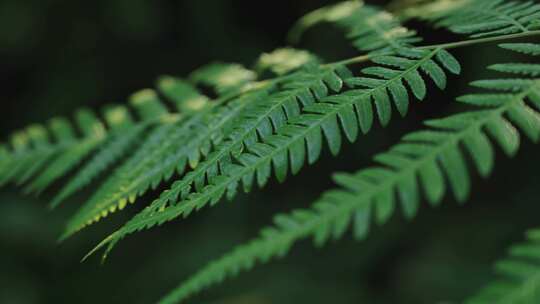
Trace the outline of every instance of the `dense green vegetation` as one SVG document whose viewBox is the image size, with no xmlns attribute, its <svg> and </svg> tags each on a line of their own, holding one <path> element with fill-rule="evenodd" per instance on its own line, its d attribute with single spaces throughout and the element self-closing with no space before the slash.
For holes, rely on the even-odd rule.
<svg viewBox="0 0 540 304">
<path fill-rule="evenodd" d="M 298 44 L 302 37 L 321 29 L 323 22 L 335 25 L 356 51 L 353 56 L 325 60 L 318 50 L 283 47 L 260 55 L 251 68 L 235 63 L 214 62 L 198 68 L 183 78 L 161 76 L 153 89 L 144 89 L 132 94 L 127 104 L 104 105 L 99 111 L 83 108 L 72 117 L 60 117 L 13 132 L 0 149 L 0 185 L 18 185 L 28 194 L 44 194 L 53 209 L 69 204 L 78 208 L 68 220 L 59 240 L 69 243 L 77 234 L 125 209 L 134 216 L 101 241 L 85 258 L 103 250 L 103 260 L 125 237 L 175 221 L 181 221 L 213 206 L 220 221 L 205 221 L 205 228 L 219 231 L 238 222 L 230 216 L 246 211 L 244 221 L 258 216 L 261 202 L 276 199 L 264 189 L 293 185 L 291 195 L 278 198 L 286 202 L 299 200 L 312 202 L 282 206 L 272 222 L 253 239 L 244 238 L 240 245 L 195 272 L 162 298 L 160 303 L 178 303 L 233 276 L 290 254 L 303 239 L 312 239 L 316 247 L 338 247 L 336 240 L 350 236 L 361 241 L 352 249 L 340 249 L 349 254 L 346 259 L 327 257 L 320 263 L 345 265 L 355 259 L 357 251 L 368 251 L 362 259 L 368 260 L 386 250 L 393 251 L 389 244 L 399 236 L 384 236 L 384 226 L 395 224 L 399 216 L 411 221 L 425 205 L 439 208 L 428 213 L 448 213 L 445 225 L 456 226 L 456 234 L 469 233 L 484 224 L 476 211 L 474 221 L 461 228 L 460 212 L 467 213 L 466 209 L 444 209 L 443 202 L 468 203 L 479 182 L 494 197 L 514 193 L 511 184 L 485 181 L 499 164 L 517 156 L 521 147 L 540 141 L 540 43 L 540 4 L 530 1 L 474 0 L 395 1 L 384 7 L 358 1 L 341 2 L 312 11 L 300 19 L 289 32 L 289 42 Z M 540 300 L 538 233 L 532 230 L 529 244 L 512 247 L 510 259 L 499 264 L 506 279 L 496 283 L 462 281 L 464 290 L 445 295 L 434 293 L 431 298 L 403 298 L 399 295 L 387 296 L 384 301 L 420 302 L 452 298 L 469 303 L 535 303 Z M 532 151 L 532 157 L 507 164 L 507 176 L 525 175 L 519 184 L 532 183 L 538 154 Z M 498 210 L 518 226 L 527 223 L 539 224 L 532 214 L 511 214 L 502 206 Z M 167 241 L 183 242 L 182 252 L 202 250 L 186 244 L 188 231 L 174 229 Z M 402 119 L 412 121 L 397 141 L 383 134 Z M 348 172 L 331 174 L 336 186 L 311 187 L 319 181 L 313 176 L 334 171 L 334 167 Z M 377 299 L 377 294 L 368 287 L 358 295 L 332 300 L 339 302 Z M 497 54 L 486 70 L 478 75 L 483 54 Z M 471 77 L 470 88 L 455 92 L 461 77 Z M 426 115 L 403 118 L 423 106 L 431 106 Z M 496 234 L 500 218 L 479 230 Z M 456 106 L 445 110 L 437 100 L 452 98 Z M 246 201 L 249 207 L 223 204 L 226 200 Z M 500 256 L 500 251 L 479 251 L 480 257 Z M 338 268 L 322 267 L 334 279 Z M 178 264 L 185 265 L 195 258 L 178 257 Z M 372 164 L 354 157 L 374 155 Z M 532 204 L 537 193 L 534 187 L 526 204 Z M 205 242 L 221 242 L 217 233 Z M 351 292 L 360 287 L 350 278 Z M 381 234 L 378 245 L 371 235 Z M 439 274 L 424 274 L 429 281 Z M 489 286 L 475 294 L 474 288 Z M 247 297 L 245 303 L 260 303 Z M 438 226 L 437 219 L 426 227 Z M 123 256 L 139 249 L 135 246 Z M 461 276 L 471 269 L 464 267 Z"/>
</svg>

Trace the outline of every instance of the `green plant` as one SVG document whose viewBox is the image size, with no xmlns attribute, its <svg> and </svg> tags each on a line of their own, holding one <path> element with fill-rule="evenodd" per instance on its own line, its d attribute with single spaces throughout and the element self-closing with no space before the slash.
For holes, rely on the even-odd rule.
<svg viewBox="0 0 540 304">
<path fill-rule="evenodd" d="M 360 56 L 329 63 L 306 51 L 284 48 L 262 55 L 251 71 L 238 64 L 213 63 L 196 70 L 185 80 L 165 76 L 157 81 L 157 91 L 147 89 L 133 95 L 129 107 L 136 111 L 137 119 L 131 117 L 128 107 L 119 105 L 105 108 L 101 119 L 87 109 L 76 113 L 77 127 L 63 119 L 53 119 L 47 126 L 35 125 L 14 133 L 10 143 L 0 148 L 0 185 L 12 182 L 25 185 L 25 191 L 39 193 L 80 165 L 76 173 L 52 201 L 51 207 L 55 207 L 98 177 L 108 168 L 114 168 L 113 172 L 68 222 L 63 239 L 136 201 L 150 190 L 175 179 L 154 201 L 90 252 L 106 247 L 104 258 L 118 242 L 129 234 L 160 225 L 221 201 L 223 196 L 233 200 L 240 186 L 246 192 L 252 191 L 253 185 L 263 188 L 273 174 L 280 182 L 318 160 L 324 144 L 334 156 L 339 153 L 344 140 L 355 142 L 361 135 L 369 132 L 377 120 L 383 128 L 391 122 L 395 108 L 400 116 L 406 116 L 411 100 L 428 101 L 428 78 L 441 90 L 445 89 L 450 75 L 461 73 L 461 66 L 448 50 L 498 41 L 501 48 L 533 57 L 540 55 L 540 45 L 529 42 L 509 43 L 510 39 L 528 39 L 540 35 L 540 5 L 530 2 L 492 0 L 395 1 L 390 7 L 391 12 L 357 1 L 349 1 L 314 11 L 301 19 L 289 34 L 292 40 L 298 40 L 305 30 L 320 22 L 334 23 L 345 30 Z M 490 175 L 494 164 L 494 142 L 509 156 L 515 155 L 520 145 L 520 131 L 534 143 L 540 138 L 540 68 L 536 63 L 500 63 L 490 66 L 489 70 L 511 74 L 515 77 L 475 81 L 472 86 L 490 91 L 458 97 L 459 102 L 475 106 L 458 114 L 425 122 L 428 129 L 411 133 L 388 151 L 374 157 L 378 165 L 350 174 L 336 174 L 334 179 L 341 189 L 327 191 L 310 208 L 276 216 L 273 226 L 262 230 L 260 237 L 215 260 L 164 298 L 162 303 L 175 303 L 230 276 L 276 257 L 283 257 L 298 240 L 312 237 L 317 246 L 322 246 L 331 238 L 340 238 L 351 226 L 355 238 L 364 238 L 368 232 L 373 212 L 377 224 L 384 224 L 394 212 L 398 202 L 406 218 L 414 218 L 422 196 L 432 205 L 439 204 L 449 187 L 458 202 L 466 202 L 471 188 L 469 161 L 484 178 Z M 435 27 L 470 37 L 459 41 L 420 46 L 422 37 L 402 24 L 411 19 L 420 19 Z M 211 87 L 218 97 L 210 98 L 197 91 L 197 87 Z M 540 287 L 534 277 L 526 282 L 530 289 Z M 351 66 L 364 66 L 359 73 L 352 73 Z M 164 101 L 175 104 L 174 111 L 169 110 Z M 512 285 L 503 291 L 511 294 Z"/>
<path fill-rule="evenodd" d="M 482 289 L 479 293 L 468 299 L 466 303 L 534 303 L 538 301 L 540 292 L 538 284 L 540 272 L 537 265 L 540 258 L 539 247 L 539 242 L 540 238 L 538 228 L 527 232 L 528 240 L 526 243 L 512 246 L 510 250 L 510 257 L 496 263 L 496 270 L 500 274 L 501 278 L 491 283 Z"/>
</svg>

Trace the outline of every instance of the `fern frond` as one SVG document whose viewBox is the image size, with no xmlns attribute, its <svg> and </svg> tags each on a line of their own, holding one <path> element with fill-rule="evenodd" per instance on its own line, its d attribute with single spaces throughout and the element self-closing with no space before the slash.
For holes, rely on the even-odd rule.
<svg viewBox="0 0 540 304">
<path fill-rule="evenodd" d="M 220 143 L 230 126 L 250 102 L 257 102 L 262 97 L 255 94 L 265 94 L 264 89 L 263 91 L 250 94 L 241 97 L 223 106 L 219 103 L 210 103 L 182 119 L 165 124 L 153 130 L 141 147 L 109 177 L 93 196 L 86 202 L 68 223 L 64 237 L 68 236 L 88 225 L 98 221 L 110 213 L 123 209 L 128 202 L 133 203 L 137 197 L 142 195 L 151 188 L 156 188 L 162 181 L 170 179 L 175 172 L 182 174 L 186 169 L 186 164 L 195 169 L 202 157 L 210 152 L 212 146 Z"/>
<path fill-rule="evenodd" d="M 111 135 L 101 149 L 61 191 L 52 201 L 51 207 L 57 206 L 61 201 L 85 186 L 92 180 L 114 163 L 132 147 L 136 145 L 140 136 L 144 136 L 144 132 L 152 126 L 156 120 L 166 114 L 167 110 L 158 99 L 156 93 L 151 90 L 144 90 L 133 95 L 130 101 L 143 123 L 135 124 L 124 108 L 116 108 L 105 113 L 112 128 Z M 159 78 L 157 86 L 161 93 L 171 102 L 179 112 L 188 115 L 204 107 L 209 100 L 186 82 L 169 76 Z M 167 125 L 177 119 L 164 117 L 163 124 Z"/>
<path fill-rule="evenodd" d="M 70 159 L 76 162 L 79 157 L 83 157 L 80 152 L 82 147 L 91 148 L 98 144 L 107 134 L 103 123 L 89 110 L 83 109 L 76 113 L 76 127 L 65 119 L 58 118 L 51 120 L 48 128 L 40 125 L 32 125 L 25 131 L 16 132 L 13 136 L 11 142 L 11 151 L 8 157 L 11 164 L 4 167 L 0 175 L 0 185 L 14 181 L 21 184 L 27 181 L 39 171 L 43 171 L 30 186 L 29 190 L 41 190 L 55 180 L 66 170 L 70 169 L 72 165 L 59 163 L 58 159 Z M 77 138 L 77 128 L 81 131 L 83 137 Z"/>
<path fill-rule="evenodd" d="M 536 303 L 540 302 L 540 229 L 534 229 L 527 233 L 528 242 L 512 246 L 509 253 L 509 257 L 496 263 L 495 268 L 500 278 L 485 287 L 477 294 L 464 302 L 468 304 L 523 304 Z"/>
<path fill-rule="evenodd" d="M 50 162 L 45 170 L 34 179 L 26 189 L 29 192 L 41 192 L 53 182 L 64 175 L 78 164 L 99 145 L 101 144 L 106 137 L 106 133 L 105 128 L 101 121 L 90 111 L 83 111 L 78 113 L 77 118 L 80 126 L 89 126 L 82 130 L 84 134 L 85 139 L 63 153 Z"/>
<path fill-rule="evenodd" d="M 0 186 L 6 183 L 24 184 L 26 191 L 40 193 L 76 168 L 80 167 L 52 201 L 52 208 L 104 175 L 104 181 L 69 221 L 61 238 L 67 237 L 136 201 L 141 196 L 170 180 L 169 187 L 129 221 L 95 247 L 86 257 L 103 248 L 105 258 L 117 243 L 130 234 L 157 226 L 234 197 L 240 189 L 246 192 L 265 187 L 271 178 L 283 182 L 320 158 L 324 145 L 333 156 L 339 154 L 344 141 L 354 142 L 377 124 L 386 127 L 396 115 L 405 116 L 412 100 L 424 101 L 428 92 L 427 79 L 441 89 L 446 89 L 448 73 L 460 74 L 461 66 L 446 49 L 540 34 L 540 5 L 533 1 L 495 0 L 394 0 L 395 7 L 412 6 L 403 12 L 390 12 L 358 0 L 344 2 L 315 11 L 300 19 L 291 31 L 291 38 L 298 39 L 307 28 L 322 22 L 332 23 L 344 30 L 356 49 L 365 54 L 325 65 L 314 55 L 306 51 L 285 48 L 261 55 L 251 71 L 238 64 L 213 63 L 197 69 L 184 81 L 167 76 L 159 79 L 155 89 L 142 90 L 131 97 L 129 106 L 108 107 L 100 116 L 86 109 L 77 112 L 73 123 L 66 119 L 53 119 L 49 125 L 33 125 L 12 135 L 9 143 L 0 145 Z M 374 158 L 376 165 L 352 174 L 335 174 L 334 179 L 339 188 L 325 192 L 311 207 L 276 216 L 272 225 L 262 230 L 257 238 L 212 262 L 166 296 L 161 303 L 175 303 L 254 266 L 285 255 L 300 240 L 312 238 L 316 246 L 322 246 L 352 230 L 356 239 L 365 239 L 373 222 L 384 224 L 400 209 L 406 219 L 415 218 L 423 197 L 432 207 L 440 204 L 449 191 L 460 204 L 465 203 L 471 191 L 471 166 L 484 178 L 493 172 L 497 146 L 510 158 L 521 148 L 521 133 L 535 143 L 540 140 L 540 64 L 510 62 L 491 65 L 490 70 L 511 74 L 511 78 L 474 81 L 471 85 L 489 92 L 461 96 L 459 102 L 474 106 L 477 110 L 425 122 L 426 129 L 408 134 L 395 146 Z M 535 245 L 518 248 L 513 257 L 532 259 L 525 263 L 513 259 L 503 265 L 503 273 L 519 279 L 490 287 L 470 303 L 494 300 L 513 302 L 538 297 L 540 277 L 531 260 L 540 259 L 540 252 Z M 422 38 L 402 24 L 408 18 L 420 18 L 456 33 L 478 38 L 419 47 L 412 46 Z M 503 49 L 535 56 L 540 54 L 540 45 L 529 43 L 500 44 Z M 353 74 L 345 65 L 368 62 L 359 74 Z M 195 86 L 210 90 L 212 98 L 201 94 Z M 540 230 L 530 240 L 540 242 Z"/>
<path fill-rule="evenodd" d="M 108 168 L 111 166 L 131 149 L 137 145 L 140 138 L 149 125 L 147 124 L 134 124 L 133 120 L 129 119 L 121 119 L 126 121 L 112 132 L 100 149 L 84 166 L 63 188 L 52 201 L 50 205 L 53 208 L 57 207 L 62 201 L 86 186 Z M 124 112 L 124 108 L 118 108 L 113 115 L 128 115 Z"/>
<path fill-rule="evenodd" d="M 494 142 L 498 144 L 507 155 L 514 156 L 520 145 L 519 129 L 534 142 L 540 141 L 540 79 L 532 79 L 518 88 L 514 87 L 514 80 L 496 80 L 504 93 L 466 95 L 457 100 L 485 109 L 455 115 L 442 119 L 427 121 L 428 130 L 414 132 L 404 137 L 402 141 L 387 152 L 377 155 L 374 159 L 381 165 L 362 170 L 355 174 L 337 174 L 334 179 L 343 188 L 326 192 L 310 209 L 275 216 L 274 226 L 262 230 L 259 238 L 237 248 L 232 252 L 211 263 L 170 293 L 160 303 L 176 303 L 203 289 L 220 282 L 225 278 L 251 268 L 257 263 L 266 263 L 272 258 L 283 257 L 298 240 L 312 237 L 316 245 L 321 246 L 330 240 L 340 238 L 351 226 L 356 239 L 363 239 L 369 231 L 371 212 L 375 213 L 376 222 L 383 225 L 395 211 L 398 200 L 406 219 L 416 216 L 422 193 L 431 205 L 438 205 L 449 187 L 459 202 L 464 203 L 470 193 L 470 179 L 464 149 L 469 154 L 478 172 L 485 177 L 491 173 L 494 163 Z M 476 86 L 485 87 L 486 81 L 472 83 Z"/>
<path fill-rule="evenodd" d="M 27 187 L 27 191 L 40 192 L 82 162 L 93 151 L 100 148 L 105 150 L 109 142 L 116 138 L 122 137 L 119 133 L 124 132 L 128 129 L 137 128 L 141 125 L 151 125 L 160 124 L 162 118 L 175 119 L 176 114 L 170 113 L 165 105 L 159 100 L 155 98 L 140 98 L 132 100 L 130 107 L 138 114 L 138 120 L 131 119 L 128 109 L 122 106 L 108 107 L 103 111 L 103 119 L 99 118 L 92 111 L 83 109 L 77 112 L 75 116 L 76 126 L 72 125 L 68 120 L 61 118 L 52 119 L 48 127 L 33 125 L 26 130 L 18 132 L 12 137 L 11 148 L 12 152 L 8 152 L 7 157 L 12 164 L 4 166 L 0 174 L 0 179 L 2 183 L 14 181 L 21 184 L 32 180 Z M 144 96 L 154 96 L 148 91 L 143 91 L 137 95 Z"/>
<path fill-rule="evenodd" d="M 67 121 L 62 120 L 60 125 L 60 119 L 54 119 L 50 126 L 65 126 L 69 131 L 62 140 L 58 140 L 58 144 L 54 147 L 49 140 L 49 131 L 44 126 L 38 125 L 29 126 L 26 130 L 16 132 L 12 135 L 10 143 L 3 147 L 2 165 L 0 168 L 0 186 L 14 181 L 18 184 L 22 184 L 32 176 L 56 153 L 64 149 L 66 145 L 74 140 L 74 136 Z"/>
<path fill-rule="evenodd" d="M 235 195 L 239 184 L 243 185 L 244 191 L 249 192 L 255 182 L 260 188 L 265 185 L 273 170 L 278 181 L 284 181 L 289 171 L 293 174 L 298 173 L 306 161 L 311 164 L 317 160 L 322 149 L 323 135 L 332 154 L 336 155 L 340 150 L 343 132 L 346 139 L 352 142 L 356 140 L 360 131 L 366 133 L 371 129 L 376 115 L 383 126 L 387 125 L 392 117 L 392 101 L 401 115 L 407 114 L 410 96 L 403 82 L 410 86 L 412 93 L 417 99 L 422 100 L 426 94 L 425 80 L 421 77 L 419 71 L 424 71 L 442 89 L 446 83 L 446 75 L 439 64 L 455 72 L 459 72 L 459 65 L 452 55 L 441 49 L 425 51 L 407 49 L 401 51 L 402 56 L 388 56 L 378 57 L 375 61 L 383 66 L 365 68 L 366 77 L 352 77 L 348 71 L 343 68 L 337 69 L 338 73 L 321 74 L 327 85 L 335 91 L 339 91 L 342 81 L 352 89 L 339 94 L 326 96 L 327 92 L 320 87 L 321 94 L 312 88 L 313 97 L 304 83 L 292 89 L 300 89 L 308 95 L 299 95 L 297 100 L 288 98 L 288 106 L 291 110 L 283 109 L 286 114 L 278 125 L 274 123 L 275 133 L 273 134 L 269 122 L 261 125 L 259 121 L 254 125 L 258 129 L 251 131 L 242 126 L 233 134 L 230 140 L 214 153 L 209 155 L 208 159 L 162 194 L 159 198 L 97 247 L 95 250 L 109 243 L 109 252 L 117 241 L 131 233 L 158 225 L 181 216 L 185 217 L 208 204 L 215 205 L 224 194 L 230 199 Z M 247 135 L 256 132 L 263 138 L 261 142 L 253 142 L 245 147 L 246 152 L 241 149 Z M 208 186 L 203 187 L 205 180 L 211 181 Z M 231 155 L 237 162 L 230 162 Z M 181 201 L 175 204 L 179 196 Z M 299 104 L 303 105 L 300 113 Z M 195 190 L 190 194 L 193 185 Z"/>
<path fill-rule="evenodd" d="M 430 3 L 423 7 L 414 7 L 405 14 L 431 20 L 438 26 L 447 28 L 453 32 L 460 34 L 467 34 L 474 38 L 502 35 L 527 32 L 539 28 L 537 23 L 540 18 L 540 4 L 530 1 L 481 0 L 471 0 L 453 1 L 443 0 Z"/>
<path fill-rule="evenodd" d="M 302 33 L 309 27 L 321 22 L 328 22 L 335 23 L 347 31 L 347 37 L 353 41 L 353 45 L 360 51 L 372 51 L 396 48 L 402 48 L 414 43 L 421 41 L 420 37 L 416 36 L 416 32 L 408 29 L 400 24 L 399 20 L 391 14 L 387 12 L 370 5 L 365 5 L 360 1 L 348 1 L 315 11 L 307 15 L 298 21 L 291 31 L 290 35 L 293 40 L 297 40 Z"/>
</svg>

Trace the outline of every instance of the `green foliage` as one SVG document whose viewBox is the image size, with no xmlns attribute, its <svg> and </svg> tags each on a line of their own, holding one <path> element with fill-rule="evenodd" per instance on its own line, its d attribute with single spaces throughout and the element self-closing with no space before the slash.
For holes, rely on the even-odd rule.
<svg viewBox="0 0 540 304">
<path fill-rule="evenodd" d="M 512 246 L 509 251 L 509 257 L 496 263 L 495 268 L 500 278 L 482 289 L 479 293 L 466 301 L 467 304 L 481 304 L 485 303 L 496 304 L 508 303 L 517 304 L 536 303 L 540 301 L 540 270 L 537 265 L 540 261 L 540 230 L 534 229 L 527 233 L 528 242 Z"/>
<path fill-rule="evenodd" d="M 379 56 L 373 60 L 382 66 L 374 66 L 363 70 L 367 77 L 354 77 L 343 66 L 337 69 L 337 74 L 331 70 L 326 72 L 312 71 L 313 75 L 307 79 L 284 84 L 289 90 L 270 96 L 263 105 L 256 105 L 255 109 L 246 112 L 246 116 L 232 134 L 230 138 L 193 171 L 177 182 L 148 207 L 97 247 L 110 243 L 109 250 L 119 240 L 128 234 L 153 227 L 181 216 L 186 217 L 193 211 L 200 209 L 208 204 L 215 205 L 224 194 L 231 200 L 235 195 L 240 182 L 245 192 L 249 192 L 255 180 L 259 187 L 266 185 L 272 168 L 278 181 L 283 182 L 289 170 L 293 175 L 299 172 L 305 162 L 312 164 L 317 160 L 321 152 L 324 137 L 331 153 L 335 155 L 340 151 L 342 140 L 341 129 L 347 140 L 354 142 L 359 133 L 369 133 L 376 116 L 383 127 L 388 124 L 392 116 L 391 102 L 402 116 L 407 114 L 409 102 L 409 93 L 403 84 L 408 83 L 416 99 L 423 100 L 426 94 L 426 84 L 418 71 L 423 71 L 443 90 L 446 84 L 446 75 L 439 64 L 456 73 L 460 70 L 459 65 L 452 55 L 441 49 L 426 51 L 408 49 L 396 51 L 401 56 Z M 352 89 L 339 94 L 328 95 L 329 90 L 340 91 L 343 83 Z M 262 137 L 261 143 L 255 143 L 256 132 Z M 231 156 L 238 160 L 237 164 L 231 162 Z M 204 188 L 205 180 L 211 184 Z M 178 196 L 182 200 L 177 203 Z"/>
<path fill-rule="evenodd" d="M 446 28 L 455 33 L 469 35 L 473 38 L 478 38 L 496 36 L 510 34 L 525 33 L 539 28 L 540 9 L 540 5 L 531 1 L 482 0 L 434 0 L 421 5 L 413 5 L 399 12 L 403 19 L 414 18 L 419 18 L 434 22 L 435 26 Z"/>
<path fill-rule="evenodd" d="M 86 226 L 117 210 L 122 210 L 129 202 L 134 203 L 137 196 L 142 195 L 151 188 L 155 188 L 164 180 L 170 179 L 176 170 L 181 175 L 186 169 L 186 165 L 194 168 L 198 165 L 200 157 L 208 155 L 211 144 L 218 144 L 222 139 L 220 132 L 227 132 L 228 127 L 246 106 L 246 97 L 242 97 L 223 107 L 218 107 L 219 103 L 205 103 L 178 119 L 171 120 L 152 130 L 143 144 L 132 157 L 125 161 L 90 199 L 83 206 L 68 223 L 64 238 Z M 234 72 L 231 78 L 224 77 L 224 82 L 210 80 L 221 90 L 225 90 L 229 84 L 238 87 L 236 81 L 229 82 L 238 73 Z M 134 100 L 140 100 L 146 98 L 157 100 L 157 95 L 150 91 L 144 91 L 142 95 L 138 94 L 134 96 Z M 202 96 L 189 95 L 196 100 L 206 100 Z M 234 67 L 231 71 L 238 71 Z M 213 64 L 211 68 L 217 68 Z"/>
<path fill-rule="evenodd" d="M 33 178 L 32 182 L 27 186 L 27 190 L 40 192 L 49 186 L 54 181 L 66 174 L 86 157 L 91 152 L 105 143 L 116 133 L 139 124 L 158 123 L 150 110 L 154 105 L 147 103 L 131 104 L 136 110 L 144 114 L 139 122 L 135 123 L 124 106 L 111 107 L 104 109 L 104 121 L 100 120 L 92 111 L 84 109 L 75 114 L 76 126 L 72 125 L 67 119 L 61 118 L 52 119 L 47 126 L 37 125 L 32 125 L 25 130 L 14 133 L 11 140 L 12 152 L 5 152 L 4 161 L 5 165 L 1 167 L 0 176 L 1 184 L 12 182 L 21 184 Z"/>
<path fill-rule="evenodd" d="M 436 25 L 446 27 L 456 33 L 463 34 L 467 34 L 474 38 L 523 32 L 532 30 L 538 27 L 537 21 L 540 17 L 540 5 L 530 1 L 525 2 L 515 1 L 493 0 L 476 0 L 472 1 L 461 1 L 461 4 L 439 14 L 434 14 L 428 17 L 429 19 L 436 20 Z"/>
<path fill-rule="evenodd" d="M 283 257 L 296 242 L 305 238 L 312 238 L 316 246 L 320 247 L 332 239 L 341 238 L 351 225 L 355 239 L 364 239 L 368 231 L 372 212 L 378 225 L 384 224 L 394 213 L 398 204 L 406 218 L 413 218 L 417 213 L 422 195 L 433 206 L 439 205 L 449 187 L 458 202 L 465 203 L 471 188 L 465 153 L 472 159 L 472 163 L 481 176 L 486 177 L 491 174 L 494 164 L 494 148 L 489 134 L 508 156 L 514 156 L 520 145 L 519 129 L 535 143 L 540 139 L 540 79 L 496 79 L 472 82 L 472 86 L 505 91 L 504 93 L 479 93 L 460 97 L 457 101 L 483 108 L 482 110 L 470 111 L 426 122 L 429 129 L 414 132 L 405 136 L 401 142 L 373 159 L 380 165 L 361 170 L 354 174 L 336 174 L 333 179 L 343 188 L 328 191 L 310 208 L 276 216 L 274 220 L 274 226 L 262 229 L 259 238 L 239 247 L 219 259 L 212 262 L 168 295 L 161 303 L 176 303 L 201 290 L 241 271 L 251 269 L 257 262 L 264 263 L 275 257 Z"/>
<path fill-rule="evenodd" d="M 113 165 L 116 161 L 126 154 L 128 150 L 138 145 L 138 140 L 146 128 L 145 124 L 133 126 L 131 122 L 120 131 L 116 132 L 110 136 L 100 149 L 86 165 L 80 171 L 74 178 L 70 180 L 66 186 L 61 191 L 53 200 L 50 207 L 56 207 L 64 200 L 68 197 L 89 184 L 94 179 L 109 167 Z"/>
<path fill-rule="evenodd" d="M 262 54 L 250 70 L 239 64 L 212 63 L 195 70 L 184 81 L 167 75 L 157 81 L 156 90 L 144 89 L 132 95 L 129 106 L 106 107 L 101 118 L 85 108 L 75 115 L 75 125 L 63 118 L 52 119 L 46 126 L 34 125 L 13 134 L 9 143 L 0 146 L 0 185 L 10 183 L 23 184 L 28 192 L 41 192 L 71 172 L 76 171 L 52 200 L 51 206 L 55 207 L 102 176 L 103 182 L 67 223 L 63 239 L 138 200 L 142 196 L 165 184 L 168 188 L 131 219 L 99 244 L 91 253 L 106 247 L 105 255 L 127 235 L 158 226 L 220 202 L 223 197 L 233 200 L 239 189 L 249 192 L 267 185 L 272 176 L 280 183 L 318 160 L 325 146 L 333 156 L 340 152 L 345 141 L 354 142 L 378 125 L 386 128 L 397 114 L 407 116 L 412 100 L 427 101 L 431 83 L 445 91 L 451 74 L 460 74 L 462 67 L 448 50 L 473 44 L 539 35 L 540 5 L 530 2 L 491 0 L 437 0 L 394 4 L 402 10 L 394 13 L 356 1 L 348 1 L 317 10 L 300 19 L 289 35 L 297 41 L 305 30 L 321 22 L 334 23 L 344 31 L 359 52 L 359 56 L 328 64 L 310 52 L 288 47 Z M 461 104 L 472 105 L 476 109 L 425 122 L 427 129 L 410 133 L 388 151 L 375 156 L 375 165 L 352 174 L 337 173 L 334 178 L 340 188 L 325 192 L 310 208 L 276 216 L 273 226 L 263 229 L 259 237 L 212 262 L 163 299 L 163 303 L 174 303 L 253 266 L 285 255 L 296 242 L 311 237 L 318 247 L 341 237 L 351 228 L 356 239 L 364 239 L 368 233 L 373 219 L 379 225 L 386 223 L 399 207 L 408 220 L 416 216 L 422 197 L 432 206 L 439 205 L 446 193 L 451 191 L 458 202 L 464 203 L 470 194 L 473 167 L 481 177 L 488 177 L 494 168 L 496 145 L 510 158 L 517 153 L 521 142 L 520 131 L 534 143 L 540 140 L 540 91 L 540 64 L 513 62 L 490 65 L 490 70 L 510 74 L 514 77 L 475 81 L 471 85 L 489 92 L 466 95 L 457 99 Z M 425 19 L 440 27 L 475 39 L 418 46 L 422 39 L 414 30 L 406 28 L 400 21 L 411 18 Z M 501 44 L 500 48 L 527 55 L 540 56 L 540 44 L 522 42 Z M 518 266 L 509 268 L 507 272 L 531 275 Z M 347 66 L 363 64 L 358 70 Z"/>
</svg>

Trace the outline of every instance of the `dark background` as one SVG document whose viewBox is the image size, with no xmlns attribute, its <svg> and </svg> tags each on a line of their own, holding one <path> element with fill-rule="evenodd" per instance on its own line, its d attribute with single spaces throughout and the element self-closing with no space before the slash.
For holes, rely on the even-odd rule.
<svg viewBox="0 0 540 304">
<path fill-rule="evenodd" d="M 133 91 L 152 86 L 157 75 L 168 74 L 181 76 L 210 61 L 238 62 L 250 66 L 261 52 L 287 45 L 286 32 L 301 15 L 333 1 L 220 1 L 200 0 L 178 1 L 114 0 L 88 1 L 47 0 L 0 0 L 0 134 L 4 140 L 13 131 L 33 122 L 42 122 L 53 116 L 70 114 L 83 105 L 96 109 L 104 103 L 123 102 Z M 407 120 L 395 119 L 387 129 L 378 128 L 352 145 L 346 145 L 338 158 L 329 157 L 327 150 L 322 160 L 281 185 L 272 182 L 267 188 L 202 211 L 183 221 L 177 221 L 130 238 L 120 244 L 103 267 L 95 257 L 80 265 L 79 260 L 92 246 L 136 212 L 140 205 L 114 215 L 59 245 L 55 242 L 68 216 L 82 203 L 87 193 L 75 198 L 53 213 L 46 208 L 50 193 L 37 198 L 23 196 L 14 188 L 4 188 L 0 193 L 0 303 L 151 303 L 207 262 L 256 235 L 259 228 L 268 225 L 274 213 L 308 205 L 324 190 L 331 187 L 330 174 L 339 170 L 354 171 L 370 164 L 370 156 L 390 146 L 408 131 L 417 129 L 423 119 L 439 117 L 459 109 L 452 101 L 457 96 L 468 91 L 467 82 L 487 75 L 484 66 L 500 61 L 515 61 L 519 59 L 488 45 L 455 50 L 465 70 L 464 76 L 449 78 L 450 86 L 443 94 L 430 84 L 427 102 L 413 104 Z M 514 160 L 498 155 L 496 172 L 487 182 L 474 174 L 474 192 L 467 206 L 458 206 L 451 197 L 435 210 L 424 205 L 416 219 L 408 224 L 399 214 L 385 227 L 376 227 L 366 242 L 354 242 L 349 236 L 321 250 L 314 249 L 308 241 L 298 244 L 287 258 L 263 266 L 212 289 L 193 299 L 191 303 L 265 304 L 270 303 L 433 303 L 462 299 L 491 278 L 491 262 L 502 256 L 507 245 L 521 239 L 524 229 L 539 224 L 537 191 L 533 188 L 538 179 L 537 149 L 524 140 L 524 147 Z M 309 31 L 299 47 L 309 49 L 328 61 L 354 56 L 355 52 L 343 38 L 342 32 L 328 25 L 321 25 Z M 421 23 L 413 23 L 428 43 L 453 41 L 459 38 L 442 31 L 430 31 Z"/>
</svg>

